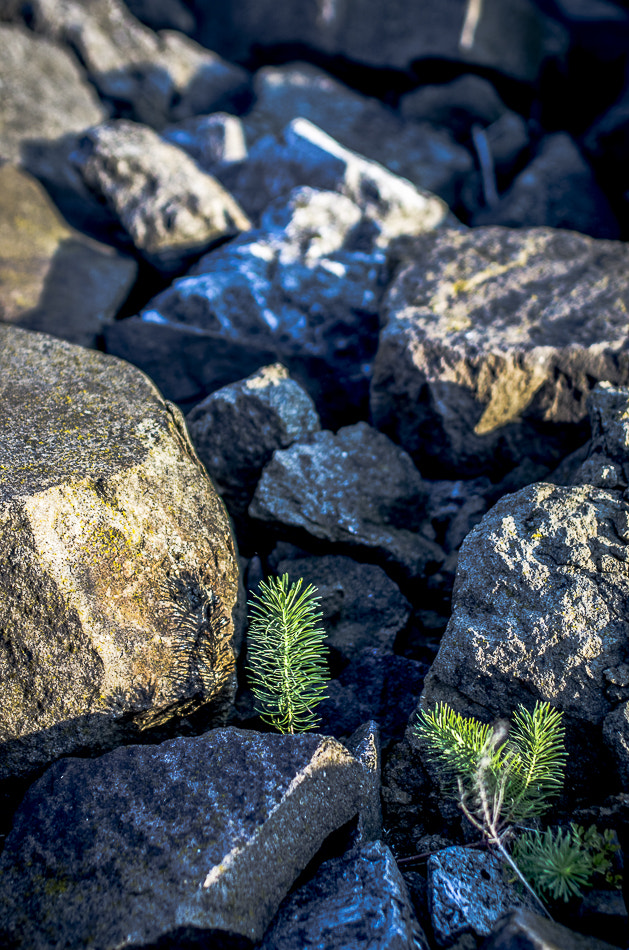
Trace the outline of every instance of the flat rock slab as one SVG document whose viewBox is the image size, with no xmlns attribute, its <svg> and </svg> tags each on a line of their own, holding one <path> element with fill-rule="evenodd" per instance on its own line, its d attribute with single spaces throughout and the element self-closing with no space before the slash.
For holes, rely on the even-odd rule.
<svg viewBox="0 0 629 950">
<path fill-rule="evenodd" d="M 298 529 L 313 537 L 337 545 L 341 544 L 371 555 L 406 577 L 421 577 L 431 565 L 436 566 L 443 557 L 441 550 L 430 538 L 420 533 L 426 497 L 426 486 L 408 455 L 382 434 L 363 422 L 340 429 L 336 434 L 326 430 L 316 433 L 286 449 L 276 451 L 263 472 L 249 509 L 251 517 L 290 529 Z"/>
<path fill-rule="evenodd" d="M 232 613 L 237 600 L 238 568 L 227 514 L 192 447 L 179 411 L 164 401 L 152 383 L 138 370 L 116 359 L 44 336 L 0 325 L 0 579 L 0 706 L 1 778 L 26 773 L 78 748 L 108 748 L 124 737 L 214 701 L 213 715 L 225 713 L 236 687 Z"/>
<path fill-rule="evenodd" d="M 136 262 L 68 227 L 39 183 L 25 172 L 8 163 L 0 169 L 0 320 L 26 329 L 39 330 L 81 345 L 94 346 L 104 326 L 111 322 L 130 291 L 137 273 Z"/>
<path fill-rule="evenodd" d="M 384 300 L 385 321 L 374 366 L 371 401 L 374 423 L 403 446 L 427 475 L 456 478 L 486 474 L 496 479 L 527 458 L 551 467 L 587 437 L 586 398 L 596 381 L 606 380 L 623 385 L 629 381 L 629 333 L 626 314 L 629 306 L 629 249 L 621 242 L 595 240 L 572 232 L 538 228 L 519 230 L 491 227 L 466 231 L 446 230 L 415 239 L 413 261 L 402 268 Z"/>
<path fill-rule="evenodd" d="M 405 884 L 390 849 L 382 842 L 377 841 L 356 848 L 346 856 L 324 863 L 310 882 L 291 895 L 281 907 L 261 946 L 261 950 L 294 950 L 298 947 L 304 950 L 344 950 L 348 948 L 368 947 L 372 950 L 428 950 L 427 940 L 416 919 Z"/>
<path fill-rule="evenodd" d="M 259 940 L 295 879 L 318 851 L 326 837 L 357 815 L 361 798 L 362 766 L 337 740 L 317 735 L 281 736 L 228 728 L 211 731 L 200 737 L 174 739 L 157 746 L 134 746 L 118 749 L 96 760 L 65 759 L 50 768 L 29 790 L 7 839 L 0 865 L 3 899 L 0 914 L 0 941 L 19 950 L 50 950 L 54 948 L 108 950 L 151 945 L 182 927 L 225 932 Z"/>
</svg>

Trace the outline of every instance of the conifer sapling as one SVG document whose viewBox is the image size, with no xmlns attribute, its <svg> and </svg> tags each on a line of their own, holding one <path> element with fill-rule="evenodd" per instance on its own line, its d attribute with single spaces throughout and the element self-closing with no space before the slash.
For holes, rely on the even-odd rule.
<svg viewBox="0 0 629 950">
<path fill-rule="evenodd" d="M 302 589 L 303 578 L 290 586 L 287 574 L 260 584 L 260 594 L 254 596 L 250 606 L 248 641 L 248 670 L 251 687 L 256 700 L 256 710 L 264 721 L 274 726 L 282 733 L 295 733 L 315 728 L 319 721 L 314 712 L 315 707 L 325 698 L 325 690 L 329 675 L 325 659 L 327 649 L 324 644 L 325 632 L 319 625 L 321 614 L 315 588 L 311 584 Z"/>
</svg>

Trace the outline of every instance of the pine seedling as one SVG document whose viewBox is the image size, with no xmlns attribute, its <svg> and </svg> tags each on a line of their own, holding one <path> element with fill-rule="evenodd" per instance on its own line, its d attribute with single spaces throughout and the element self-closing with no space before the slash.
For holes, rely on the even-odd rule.
<svg viewBox="0 0 629 950">
<path fill-rule="evenodd" d="M 325 690 L 329 675 L 325 659 L 327 649 L 324 644 L 325 632 L 320 626 L 321 614 L 315 588 L 311 584 L 302 590 L 303 579 L 289 586 L 289 579 L 287 574 L 259 584 L 261 593 L 251 601 L 248 640 L 248 670 L 251 687 L 256 700 L 256 710 L 264 721 L 274 726 L 282 733 L 302 732 L 315 728 L 319 721 L 313 709 L 325 698 Z"/>
</svg>

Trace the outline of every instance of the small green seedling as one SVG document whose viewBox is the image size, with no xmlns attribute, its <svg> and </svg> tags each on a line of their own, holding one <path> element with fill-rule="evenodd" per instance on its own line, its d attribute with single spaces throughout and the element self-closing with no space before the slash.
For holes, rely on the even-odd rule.
<svg viewBox="0 0 629 950">
<path fill-rule="evenodd" d="M 325 656 L 328 651 L 324 644 L 325 632 L 319 625 L 321 614 L 315 588 L 311 585 L 302 590 L 302 579 L 289 586 L 288 574 L 260 583 L 260 595 L 255 595 L 250 605 L 248 644 L 248 671 L 252 691 L 257 701 L 256 710 L 264 721 L 274 726 L 282 733 L 302 732 L 315 728 L 319 721 L 313 710 L 326 697 L 325 690 L 329 677 Z"/>
</svg>

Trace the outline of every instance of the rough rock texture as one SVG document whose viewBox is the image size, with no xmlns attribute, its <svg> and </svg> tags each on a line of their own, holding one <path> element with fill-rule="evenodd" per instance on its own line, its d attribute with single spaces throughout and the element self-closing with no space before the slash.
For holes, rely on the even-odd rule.
<svg viewBox="0 0 629 950">
<path fill-rule="evenodd" d="M 362 799 L 357 829 L 357 843 L 363 844 L 380 839 L 382 834 L 382 815 L 380 798 L 381 780 L 381 751 L 380 730 L 376 720 L 370 720 L 357 729 L 344 744 L 355 758 L 360 762 L 363 769 Z"/>
<path fill-rule="evenodd" d="M 462 232 L 447 229 L 415 240 L 413 261 L 402 268 L 383 303 L 385 321 L 374 366 L 371 401 L 374 423 L 408 451 L 423 472 L 456 478 L 487 474 L 495 480 L 526 459 L 550 467 L 587 438 L 586 397 L 596 381 L 607 380 L 623 385 L 629 380 L 629 340 L 627 324 L 629 250 L 620 242 L 599 241 L 570 232 L 536 228 L 518 231 L 491 227 Z"/>
<path fill-rule="evenodd" d="M 245 160 L 247 156 L 247 149 L 242 121 L 236 116 L 221 112 L 217 112 L 209 115 L 195 116 L 167 126 L 161 133 L 162 137 L 190 155 L 201 169 L 211 174 L 220 174 L 235 163 Z"/>
<path fill-rule="evenodd" d="M 65 49 L 42 37 L 37 37 L 20 26 L 2 25 L 0 29 L 0 45 L 2 52 L 0 59 L 0 80 L 2 91 L 0 102 L 0 157 L 15 163 L 23 163 L 28 146 L 43 142 L 53 142 L 63 136 L 79 132 L 105 119 L 104 111 L 75 58 Z"/>
<path fill-rule="evenodd" d="M 358 3 L 304 4 L 303 0 L 286 0 L 280 10 L 272 0 L 227 0 L 219 6 L 202 7 L 207 14 L 201 36 L 204 43 L 231 59 L 247 59 L 253 45 L 300 43 L 326 54 L 336 55 L 371 66 L 408 70 L 419 60 L 440 58 L 492 68 L 514 78 L 530 82 L 536 80 L 545 51 L 561 49 L 562 37 L 548 25 L 535 5 L 527 0 L 511 0 L 507 8 L 500 0 L 485 0 L 471 46 L 463 47 L 460 43 L 466 8 L 466 0 L 431 0 L 427 2 L 392 0 L 384 5 L 378 0 L 364 0 Z"/>
<path fill-rule="evenodd" d="M 325 862 L 311 881 L 291 895 L 282 905 L 261 946 L 261 950 L 294 950 L 298 947 L 308 950 L 342 950 L 349 947 L 367 946 L 373 950 L 427 950 L 428 944 L 415 916 L 404 882 L 389 848 L 381 842 L 374 842 L 357 848 L 344 857 Z"/>
<path fill-rule="evenodd" d="M 107 246 L 93 241 L 68 227 L 41 186 L 27 173 L 10 164 L 0 167 L 0 321 L 50 333 L 74 343 L 93 347 L 104 325 L 111 322 L 133 285 L 137 271 L 136 263 Z"/>
<path fill-rule="evenodd" d="M 236 688 L 232 614 L 237 598 L 238 568 L 228 520 L 223 506 L 194 453 L 179 410 L 165 403 L 151 382 L 136 369 L 110 357 L 37 334 L 0 326 L 0 393 L 2 436 L 0 440 L 0 631 L 0 703 L 2 755 L 1 778 L 30 771 L 76 749 L 107 747 L 121 738 L 205 706 L 209 717 L 224 714 Z"/>
<path fill-rule="evenodd" d="M 544 226 L 569 229 L 586 233 L 596 238 L 615 239 L 620 235 L 619 226 L 606 196 L 598 185 L 591 169 L 581 154 L 575 142 L 564 132 L 544 137 L 540 151 L 516 178 L 511 186 L 494 207 L 479 212 L 473 219 L 473 225 L 500 225 L 512 227 Z"/>
<path fill-rule="evenodd" d="M 515 887 L 506 882 L 502 863 L 496 855 L 485 852 L 476 851 L 457 846 L 442 850 L 428 858 L 429 905 L 435 939 L 440 946 L 449 946 L 463 933 L 471 932 L 478 936 L 488 936 L 500 917 L 514 908 L 523 907 L 528 910 L 532 909 L 533 899 L 528 895 L 520 894 Z"/>
<path fill-rule="evenodd" d="M 325 838 L 355 816 L 360 802 L 362 767 L 336 740 L 316 735 L 278 736 L 228 728 L 211 731 L 200 737 L 172 739 L 157 746 L 127 746 L 94 760 L 67 759 L 51 767 L 30 789 L 17 814 L 0 863 L 3 899 L 0 914 L 0 941 L 25 950 L 63 947 L 108 950 L 148 945 L 187 926 L 203 931 L 219 930 L 259 940 L 291 885 L 320 848 Z"/>
<path fill-rule="evenodd" d="M 318 557 L 280 560 L 275 571 L 279 574 L 287 573 L 292 582 L 302 577 L 305 583 L 315 585 L 320 599 L 327 636 L 326 644 L 338 651 L 345 660 L 356 659 L 365 648 L 375 648 L 392 651 L 396 636 L 407 624 L 411 611 L 411 606 L 393 581 L 378 566 L 358 563 L 344 556 L 329 555 Z"/>
<path fill-rule="evenodd" d="M 502 918 L 497 924 L 488 940 L 482 946 L 482 950 L 615 950 L 616 946 L 592 936 L 584 936 L 528 910 L 518 909 Z"/>
<path fill-rule="evenodd" d="M 301 117 L 311 122 L 345 147 L 383 165 L 394 173 L 410 180 L 419 188 L 434 192 L 450 204 L 454 203 L 462 178 L 472 170 L 472 159 L 467 149 L 457 144 L 448 130 L 435 128 L 427 123 L 405 122 L 377 100 L 359 94 L 335 80 L 327 73 L 307 63 L 294 63 L 279 67 L 266 67 L 257 71 L 254 82 L 255 108 L 243 119 L 250 143 L 264 134 L 280 135 L 284 127 L 294 119 Z"/>
<path fill-rule="evenodd" d="M 612 673 L 628 660 L 629 628 L 625 606 L 629 591 L 626 567 L 629 556 L 629 504 L 620 493 L 585 485 L 569 488 L 540 483 L 503 498 L 489 511 L 461 546 L 453 600 L 453 612 L 422 693 L 422 708 L 431 708 L 442 699 L 461 711 L 484 719 L 509 715 L 520 702 L 529 708 L 536 698 L 564 711 L 570 762 L 580 783 L 604 772 L 609 786 L 610 770 L 605 761 L 602 727 L 608 728 L 607 716 L 618 716 L 619 700 L 629 698 L 628 692 L 618 694 Z M 621 774 L 627 775 L 627 751 L 618 741 L 610 748 Z"/>
<path fill-rule="evenodd" d="M 214 178 L 202 172 L 184 152 L 162 139 L 149 128 L 124 120 L 116 120 L 91 129 L 82 140 L 80 151 L 74 155 L 74 161 L 88 187 L 107 202 L 131 237 L 134 245 L 146 258 L 165 270 L 179 268 L 189 255 L 200 252 L 219 240 L 250 229 L 250 222 L 236 202 Z"/>
<path fill-rule="evenodd" d="M 240 101 L 249 83 L 244 70 L 227 62 L 182 34 L 166 30 L 158 36 L 139 22 L 119 0 L 34 0 L 31 4 L 33 28 L 49 37 L 70 46 L 84 65 L 90 78 L 102 96 L 129 110 L 130 117 L 159 129 L 167 122 L 219 109 Z"/>
<path fill-rule="evenodd" d="M 249 510 L 251 516 L 274 525 L 295 529 L 330 543 L 354 548 L 357 556 L 369 554 L 384 565 L 408 578 L 418 578 L 442 559 L 442 550 L 421 532 L 426 496 L 425 484 L 406 453 L 366 423 L 360 422 L 339 430 L 336 435 L 328 430 L 313 434 L 307 441 L 296 443 L 288 449 L 276 451 L 263 472 Z"/>
<path fill-rule="evenodd" d="M 283 448 L 321 428 L 313 402 L 308 395 L 289 375 L 285 367 L 280 364 L 272 364 L 261 369 L 247 378 L 216 391 L 195 407 L 185 419 L 196 450 L 232 515 L 244 515 L 251 500 L 262 470 L 276 449 Z"/>
</svg>

